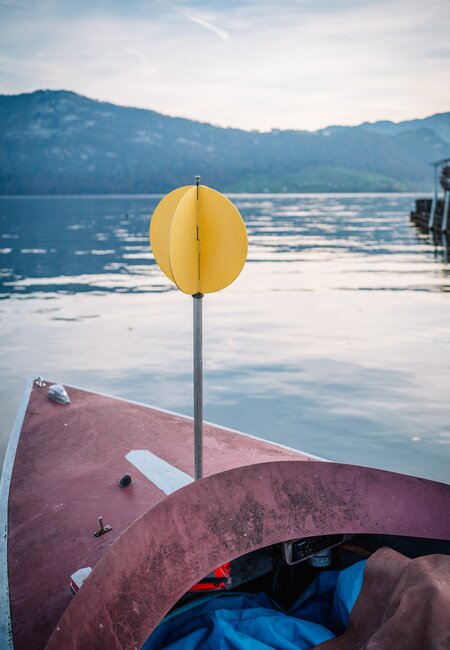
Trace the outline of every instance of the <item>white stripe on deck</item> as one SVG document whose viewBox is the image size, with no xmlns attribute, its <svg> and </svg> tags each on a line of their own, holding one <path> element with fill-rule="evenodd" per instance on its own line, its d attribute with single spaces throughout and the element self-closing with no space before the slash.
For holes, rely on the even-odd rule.
<svg viewBox="0 0 450 650">
<path fill-rule="evenodd" d="M 131 463 L 147 478 L 159 488 L 167 494 L 169 494 L 191 483 L 194 479 L 189 475 L 154 454 L 148 450 L 132 450 L 124 456 Z"/>
</svg>

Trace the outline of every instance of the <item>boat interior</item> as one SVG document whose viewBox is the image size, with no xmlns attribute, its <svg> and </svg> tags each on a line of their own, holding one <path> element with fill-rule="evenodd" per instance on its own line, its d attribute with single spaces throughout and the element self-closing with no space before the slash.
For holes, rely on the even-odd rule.
<svg viewBox="0 0 450 650">
<path fill-rule="evenodd" d="M 233 560 L 222 567 L 222 576 L 219 570 L 207 576 L 181 598 L 143 645 L 144 650 L 182 649 L 201 639 L 201 647 L 211 648 L 225 636 L 237 644 L 229 647 L 246 647 L 245 642 L 258 644 L 265 639 L 269 639 L 267 647 L 290 648 L 289 641 L 295 641 L 301 647 L 314 647 L 326 640 L 333 644 L 330 648 L 346 648 L 346 633 L 358 637 L 358 621 L 360 639 L 369 636 L 377 637 L 380 627 L 385 635 L 386 619 L 394 628 L 386 634 L 395 636 L 409 604 L 416 615 L 416 627 L 412 622 L 408 633 L 413 636 L 421 632 L 424 616 L 443 614 L 442 589 L 435 586 L 445 584 L 445 579 L 434 560 L 450 555 L 450 541 L 413 537 L 375 534 L 332 534 L 296 539 L 258 549 Z M 431 564 L 422 566 L 410 561 L 428 556 Z M 241 617 L 248 617 L 248 610 L 252 610 L 250 623 L 241 622 Z M 350 626 L 349 619 L 353 607 L 357 611 Z M 376 558 L 371 565 L 368 569 L 368 558 Z M 354 605 L 361 593 L 359 608 Z M 281 634 L 272 642 L 277 629 Z M 429 601 L 424 603 L 424 593 Z"/>
<path fill-rule="evenodd" d="M 412 559 L 432 554 L 450 555 L 450 541 L 388 535 L 325 535 L 293 540 L 270 546 L 248 553 L 230 562 L 228 583 L 216 577 L 217 585 L 213 584 L 214 578 L 213 573 L 204 578 L 207 588 L 203 590 L 195 589 L 189 590 L 175 605 L 172 611 L 204 595 L 205 591 L 236 591 L 242 593 L 265 593 L 281 607 L 287 609 L 297 600 L 321 571 L 339 571 L 368 558 L 379 549 L 386 547 L 394 550 L 406 557 Z M 325 556 L 323 564 L 313 561 L 315 557 Z"/>
</svg>

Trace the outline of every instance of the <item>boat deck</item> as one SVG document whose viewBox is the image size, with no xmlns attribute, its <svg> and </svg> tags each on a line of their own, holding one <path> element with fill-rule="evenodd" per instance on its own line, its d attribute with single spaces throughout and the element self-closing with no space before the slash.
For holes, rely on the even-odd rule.
<svg viewBox="0 0 450 650">
<path fill-rule="evenodd" d="M 47 399 L 48 386 L 33 385 L 26 405 L 12 471 L 9 500 L 8 557 L 9 589 L 14 650 L 43 648 L 71 599 L 69 587 L 70 575 L 82 567 L 93 566 L 129 525 L 168 494 L 193 480 L 193 422 L 190 418 L 138 404 L 74 388 L 67 388 L 72 402 L 68 405 L 57 404 Z M 204 424 L 204 476 L 244 465 L 276 460 L 315 460 L 315 458 L 288 448 L 211 424 Z M 100 515 L 113 530 L 98 537 L 94 536 Z M 126 472 L 132 475 L 132 486 L 120 489 L 117 482 Z"/>
</svg>

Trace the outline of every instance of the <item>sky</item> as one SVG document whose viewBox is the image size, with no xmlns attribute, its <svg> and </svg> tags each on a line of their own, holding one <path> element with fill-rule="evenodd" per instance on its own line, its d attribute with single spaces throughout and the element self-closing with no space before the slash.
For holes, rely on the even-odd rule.
<svg viewBox="0 0 450 650">
<path fill-rule="evenodd" d="M 252 0 L 240 2 L 220 0 L 0 0 L 0 93 L 13 94 L 45 88 L 73 90 L 88 97 L 232 127 L 261 130 L 276 128 L 313 130 L 334 124 L 350 125 L 383 119 L 398 121 L 450 111 L 450 2 L 443 0 Z"/>
</svg>

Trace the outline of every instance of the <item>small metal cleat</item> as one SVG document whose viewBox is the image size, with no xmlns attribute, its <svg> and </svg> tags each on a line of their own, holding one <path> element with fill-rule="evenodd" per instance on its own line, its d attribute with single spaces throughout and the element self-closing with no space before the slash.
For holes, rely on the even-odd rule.
<svg viewBox="0 0 450 650">
<path fill-rule="evenodd" d="M 124 488 L 129 487 L 132 483 L 132 478 L 130 474 L 129 473 L 125 473 L 122 477 L 118 483 L 118 487 Z"/>
<path fill-rule="evenodd" d="M 97 537 L 99 537 L 109 531 L 113 529 L 111 525 L 104 525 L 102 516 L 98 516 L 99 525 L 99 529 L 93 534 Z"/>
<path fill-rule="evenodd" d="M 66 390 L 63 385 L 59 384 L 54 384 L 49 387 L 48 394 L 48 398 L 52 401 L 62 404 L 69 404 L 71 400 Z"/>
<path fill-rule="evenodd" d="M 43 387 L 47 385 L 45 383 L 42 376 L 38 376 L 34 381 L 34 384 L 38 387 Z"/>
</svg>

